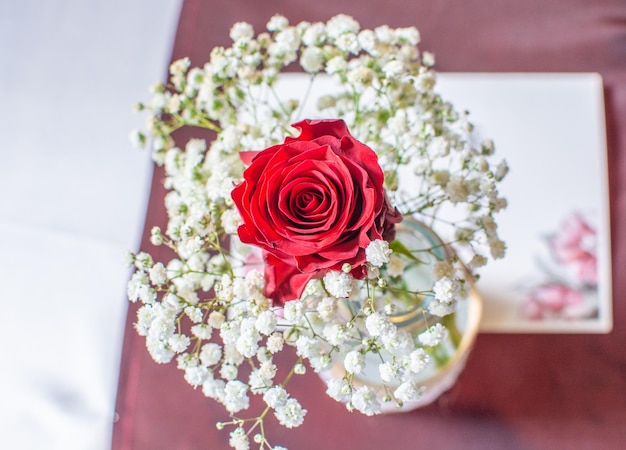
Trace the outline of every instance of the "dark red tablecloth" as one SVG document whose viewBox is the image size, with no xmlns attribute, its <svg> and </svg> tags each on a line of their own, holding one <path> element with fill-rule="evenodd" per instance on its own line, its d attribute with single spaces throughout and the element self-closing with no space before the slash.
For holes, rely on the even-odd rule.
<svg viewBox="0 0 626 450">
<path fill-rule="evenodd" d="M 455 387 L 432 406 L 411 413 L 372 417 L 348 413 L 344 407 L 326 396 L 321 381 L 312 373 L 294 379 L 290 388 L 309 412 L 302 427 L 288 431 L 270 422 L 268 434 L 281 437 L 275 441 L 292 449 L 584 449 L 625 449 L 626 441 L 626 277 L 621 274 L 626 260 L 626 175 L 626 0 L 391 0 L 387 1 L 295 0 L 185 0 L 171 59 L 189 56 L 195 65 L 205 62 L 212 46 L 229 45 L 228 30 L 235 21 L 250 21 L 258 32 L 275 12 L 284 14 L 292 21 L 323 21 L 340 12 L 352 15 L 367 29 L 386 23 L 392 27 L 417 25 L 422 35 L 421 48 L 436 53 L 438 71 L 533 72 L 600 72 L 604 78 L 607 127 L 611 214 L 615 330 L 607 335 L 480 335 L 466 367 Z M 113 449 L 159 450 L 214 449 L 228 448 L 227 433 L 215 430 L 214 422 L 226 419 L 222 408 L 188 385 L 175 365 L 158 365 L 149 358 L 144 342 L 132 329 L 136 309 L 131 306 L 124 342 L 113 442 Z M 151 226 L 165 223 L 161 172 L 156 170 L 147 216 L 143 248 L 159 255 L 147 239 Z"/>
</svg>

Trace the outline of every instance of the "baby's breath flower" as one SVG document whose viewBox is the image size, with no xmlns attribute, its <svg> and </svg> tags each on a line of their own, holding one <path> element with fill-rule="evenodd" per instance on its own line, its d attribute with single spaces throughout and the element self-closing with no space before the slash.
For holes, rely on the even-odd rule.
<svg viewBox="0 0 626 450">
<path fill-rule="evenodd" d="M 164 284 L 167 280 L 167 272 L 165 266 L 159 262 L 154 265 L 149 271 L 150 281 L 155 285 L 160 285 Z"/>
<path fill-rule="evenodd" d="M 330 75 L 341 73 L 347 70 L 347 63 L 344 57 L 339 56 L 335 56 L 329 60 L 326 64 L 326 72 Z M 328 104 L 328 105 L 320 104 L 319 108 L 322 109 L 333 105 Z M 333 99 L 334 103 L 334 98 L 327 95 L 327 104 L 328 100 Z"/>
<path fill-rule="evenodd" d="M 486 155 L 490 155 L 493 154 L 495 147 L 493 140 L 489 139 L 485 139 L 481 144 L 481 150 L 482 154 Z"/>
<path fill-rule="evenodd" d="M 144 148 L 146 144 L 147 140 L 145 135 L 141 132 L 138 130 L 134 130 L 130 133 L 129 137 L 131 144 L 136 148 Z"/>
<path fill-rule="evenodd" d="M 364 368 L 365 362 L 363 354 L 360 351 L 352 350 L 345 355 L 344 362 L 344 366 L 347 372 L 353 374 L 358 374 L 362 372 Z"/>
<path fill-rule="evenodd" d="M 231 381 L 236 379 L 238 375 L 238 368 L 236 365 L 228 363 L 224 363 L 220 368 L 219 375 L 223 380 Z"/>
<path fill-rule="evenodd" d="M 328 34 L 331 38 L 336 39 L 340 36 L 344 34 L 350 33 L 355 34 L 359 32 L 360 26 L 358 22 L 351 17 L 344 14 L 340 14 L 335 16 L 328 21 L 326 27 Z"/>
<path fill-rule="evenodd" d="M 358 40 L 356 34 L 352 33 L 344 33 L 339 36 L 336 41 L 336 44 L 339 49 L 347 53 L 354 54 L 358 53 L 359 47 Z"/>
<path fill-rule="evenodd" d="M 473 240 L 475 235 L 475 231 L 473 229 L 466 227 L 461 227 L 463 228 L 458 228 L 455 233 L 455 240 L 456 240 L 461 243 L 467 243 Z"/>
<path fill-rule="evenodd" d="M 394 392 L 394 396 L 401 402 L 411 402 L 419 400 L 425 392 L 425 388 L 419 386 L 413 381 L 406 381 L 399 386 Z"/>
<path fill-rule="evenodd" d="M 374 77 L 374 72 L 370 69 L 366 67 L 360 66 L 348 72 L 348 81 L 360 90 L 372 84 Z"/>
<path fill-rule="evenodd" d="M 255 355 L 258 351 L 259 347 L 258 343 L 260 339 L 260 335 L 257 333 L 242 333 L 238 338 L 235 344 L 236 348 L 244 357 L 249 358 Z"/>
<path fill-rule="evenodd" d="M 283 347 L 284 343 L 284 339 L 281 333 L 275 332 L 268 337 L 266 346 L 271 353 L 276 353 L 281 351 Z"/>
<path fill-rule="evenodd" d="M 201 322 L 203 317 L 203 313 L 201 308 L 196 307 L 192 306 L 189 306 L 184 309 L 185 313 L 189 318 L 192 322 L 197 323 Z"/>
<path fill-rule="evenodd" d="M 509 168 L 506 162 L 506 161 L 503 160 L 498 164 L 495 175 L 496 180 L 499 181 L 503 179 L 505 177 L 509 170 Z"/>
<path fill-rule="evenodd" d="M 337 298 L 345 298 L 349 296 L 352 289 L 352 278 L 349 274 L 342 272 L 333 271 L 329 271 L 324 277 L 324 285 L 327 291 L 333 296 Z"/>
<path fill-rule="evenodd" d="M 385 264 L 389 262 L 389 258 L 392 252 L 387 241 L 383 240 L 375 240 L 370 243 L 366 249 L 366 260 L 371 264 L 376 267 L 380 267 Z"/>
<path fill-rule="evenodd" d="M 285 319 L 291 322 L 296 323 L 300 321 L 303 316 L 304 312 L 304 304 L 300 301 L 291 301 L 286 303 L 283 311 Z"/>
<path fill-rule="evenodd" d="M 236 209 L 227 209 L 222 213 L 221 220 L 222 227 L 223 227 L 225 232 L 232 235 L 236 234 L 238 228 L 242 223 L 240 215 Z"/>
<path fill-rule="evenodd" d="M 148 334 L 146 341 L 146 346 L 149 353 L 155 362 L 162 364 L 167 363 L 171 361 L 175 354 L 162 340 L 156 339 Z"/>
<path fill-rule="evenodd" d="M 357 39 L 362 49 L 366 52 L 375 56 L 376 50 L 377 39 L 375 33 L 371 30 L 363 30 L 359 32 Z"/>
<path fill-rule="evenodd" d="M 317 47 L 308 47 L 302 52 L 300 60 L 300 64 L 305 71 L 311 73 L 317 72 L 322 69 L 324 61 L 324 57 L 323 53 L 321 49 Z"/>
<path fill-rule="evenodd" d="M 450 179 L 445 188 L 446 192 L 450 195 L 450 199 L 453 203 L 457 203 L 466 201 L 469 195 L 469 191 L 468 186 L 466 182 L 463 178 L 459 176 L 455 176 Z"/>
<path fill-rule="evenodd" d="M 380 336 L 388 332 L 392 326 L 385 314 L 379 312 L 375 312 L 367 316 L 365 323 L 366 327 L 368 331 L 371 336 Z"/>
<path fill-rule="evenodd" d="M 238 380 L 232 380 L 227 382 L 224 389 L 224 404 L 227 410 L 231 413 L 236 413 L 249 407 L 248 386 L 244 383 Z"/>
<path fill-rule="evenodd" d="M 154 227 L 151 229 L 151 233 L 150 240 L 153 245 L 158 246 L 162 244 L 163 242 L 163 237 L 161 233 L 161 231 L 159 227 Z"/>
<path fill-rule="evenodd" d="M 223 313 L 213 310 L 209 315 L 208 321 L 208 325 L 216 329 L 220 329 L 224 323 L 226 319 Z"/>
<path fill-rule="evenodd" d="M 492 257 L 496 259 L 503 258 L 506 252 L 506 244 L 501 239 L 494 238 L 489 241 L 490 250 Z"/>
<path fill-rule="evenodd" d="M 244 428 L 240 426 L 238 427 L 230 433 L 229 446 L 237 450 L 249 450 L 249 440 Z"/>
<path fill-rule="evenodd" d="M 435 57 L 433 53 L 426 51 L 422 53 L 422 63 L 427 67 L 432 67 L 435 63 Z"/>
<path fill-rule="evenodd" d="M 389 259 L 387 266 L 387 273 L 392 277 L 400 277 L 404 272 L 406 266 L 406 262 L 400 257 L 398 255 L 392 254 Z"/>
<path fill-rule="evenodd" d="M 175 334 L 170 336 L 168 340 L 168 344 L 172 351 L 179 353 L 184 351 L 189 345 L 191 341 L 188 336 L 181 334 Z"/>
<path fill-rule="evenodd" d="M 332 398 L 338 401 L 345 401 L 350 396 L 351 390 L 349 383 L 345 379 L 331 378 L 327 383 L 327 388 L 326 393 Z"/>
<path fill-rule="evenodd" d="M 391 60 L 382 67 L 382 70 L 386 77 L 392 79 L 401 75 L 404 71 L 404 69 L 402 61 L 396 60 Z"/>
<path fill-rule="evenodd" d="M 395 364 L 389 361 L 379 364 L 379 370 L 380 376 L 383 381 L 389 383 L 397 377 L 399 371 L 399 367 Z"/>
<path fill-rule="evenodd" d="M 313 357 L 317 354 L 319 354 L 319 348 L 317 340 L 309 336 L 301 335 L 296 341 L 297 354 L 304 357 L 308 359 Z"/>
<path fill-rule="evenodd" d="M 218 344 L 214 343 L 208 343 L 203 345 L 199 356 L 202 364 L 209 367 L 215 365 L 221 361 L 222 355 L 222 348 Z"/>
<path fill-rule="evenodd" d="M 209 372 L 207 368 L 203 366 L 194 366 L 185 368 L 185 372 L 184 377 L 189 384 L 193 386 L 199 386 L 203 384 L 207 377 Z"/>
<path fill-rule="evenodd" d="M 170 74 L 173 75 L 180 75 L 186 72 L 188 69 L 190 65 L 190 60 L 187 56 L 183 58 L 179 59 L 171 63 L 170 68 Z"/>
<path fill-rule="evenodd" d="M 312 24 L 306 28 L 302 36 L 302 41 L 304 45 L 308 46 L 312 46 L 319 45 L 323 43 L 326 37 L 325 30 L 325 24 L 318 22 Z"/>
<path fill-rule="evenodd" d="M 243 22 L 237 22 L 231 27 L 230 34 L 230 38 L 234 41 L 251 40 L 254 34 L 254 31 L 252 27 L 249 23 Z"/>
<path fill-rule="evenodd" d="M 442 317 L 450 314 L 454 312 L 456 308 L 457 300 L 447 301 L 442 301 L 437 299 L 433 299 L 428 305 L 428 312 L 432 315 Z"/>
<path fill-rule="evenodd" d="M 420 34 L 417 28 L 413 27 L 408 27 L 404 28 L 397 28 L 395 31 L 396 37 L 399 42 L 404 42 L 413 46 L 417 45 L 420 41 Z"/>
<path fill-rule="evenodd" d="M 155 302 L 157 298 L 156 290 L 152 288 L 147 285 L 142 285 L 138 287 L 138 296 L 141 301 L 146 304 Z"/>
<path fill-rule="evenodd" d="M 433 290 L 436 299 L 445 303 L 449 303 L 454 301 L 458 297 L 460 286 L 458 280 L 449 278 L 448 277 L 444 277 L 436 281 L 434 285 Z"/>
<path fill-rule="evenodd" d="M 281 406 L 285 405 L 289 397 L 289 395 L 285 389 L 281 386 L 276 385 L 272 387 L 266 391 L 263 395 L 263 399 L 267 405 L 274 409 Z"/>
<path fill-rule="evenodd" d="M 261 333 L 265 335 L 270 335 L 274 330 L 276 326 L 277 322 L 276 316 L 275 316 L 274 312 L 267 310 L 269 311 L 263 311 L 258 317 L 255 324 L 256 329 Z"/>
<path fill-rule="evenodd" d="M 155 317 L 154 308 L 152 304 L 147 304 L 140 307 L 137 311 L 137 320 L 134 325 L 135 329 L 140 336 L 147 336 L 153 320 Z"/>
<path fill-rule="evenodd" d="M 280 424 L 288 428 L 292 428 L 300 426 L 303 423 L 307 410 L 303 408 L 295 398 L 290 398 L 285 401 L 285 403 L 275 408 L 275 415 Z"/>
<path fill-rule="evenodd" d="M 154 262 L 152 256 L 147 253 L 143 252 L 139 252 L 141 253 L 136 254 L 134 260 L 136 268 L 142 270 L 146 270 L 153 266 Z"/>
<path fill-rule="evenodd" d="M 264 375 L 260 369 L 256 369 L 251 371 L 248 382 L 249 390 L 254 394 L 259 394 L 265 392 L 272 384 L 272 380 L 264 376 Z"/>
<path fill-rule="evenodd" d="M 482 267 L 486 265 L 487 263 L 487 258 L 481 255 L 475 254 L 477 255 L 473 255 L 472 259 L 469 261 L 468 266 L 470 269 L 474 269 Z"/>
<path fill-rule="evenodd" d="M 422 344 L 426 346 L 433 347 L 438 345 L 445 339 L 447 335 L 447 331 L 445 327 L 439 323 L 437 323 L 430 327 L 425 331 L 418 336 L 419 340 Z"/>
<path fill-rule="evenodd" d="M 324 320 L 330 320 L 335 314 L 337 310 L 337 299 L 330 297 L 324 297 L 317 306 L 317 311 Z"/>
<path fill-rule="evenodd" d="M 379 414 L 381 411 L 381 405 L 374 390 L 368 386 L 360 386 L 354 392 L 351 399 L 351 403 L 355 409 L 368 416 Z"/>
<path fill-rule="evenodd" d="M 175 325 L 173 319 L 161 308 L 153 308 L 154 317 L 150 324 L 150 327 L 148 331 L 148 336 L 158 341 L 165 343 L 175 332 Z"/>
<path fill-rule="evenodd" d="M 202 391 L 205 396 L 211 398 L 220 402 L 223 402 L 224 397 L 225 393 L 225 387 L 226 383 L 222 380 L 213 378 L 209 373 L 209 375 L 202 385 Z"/>
<path fill-rule="evenodd" d="M 179 296 L 172 292 L 169 292 L 164 295 L 161 305 L 173 311 L 178 313 L 185 307 L 184 300 Z"/>
<path fill-rule="evenodd" d="M 273 379 L 276 375 L 277 371 L 277 368 L 275 364 L 274 364 L 270 361 L 265 361 L 261 364 L 260 371 L 261 375 L 265 378 L 269 380 Z"/>
<path fill-rule="evenodd" d="M 285 17 L 279 14 L 272 16 L 268 23 L 267 23 L 266 27 L 268 31 L 280 31 L 286 28 L 289 24 L 288 19 Z"/>
<path fill-rule="evenodd" d="M 383 43 L 389 44 L 393 43 L 394 39 L 394 31 L 387 25 L 383 25 L 375 28 L 374 32 L 378 40 Z"/>
<path fill-rule="evenodd" d="M 417 374 L 424 370 L 430 363 L 430 356 L 425 350 L 421 348 L 416 348 L 408 357 L 408 366 L 409 370 L 415 374 Z"/>
</svg>

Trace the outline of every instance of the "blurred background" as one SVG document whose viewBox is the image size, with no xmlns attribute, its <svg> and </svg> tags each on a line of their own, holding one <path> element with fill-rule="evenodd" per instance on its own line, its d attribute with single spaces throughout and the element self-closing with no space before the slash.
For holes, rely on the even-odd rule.
<svg viewBox="0 0 626 450">
<path fill-rule="evenodd" d="M 125 284 L 129 273 L 124 261 L 125 252 L 139 247 L 151 172 L 148 152 L 132 148 L 128 138 L 130 131 L 141 126 L 144 118 L 132 112 L 133 103 L 149 99 L 148 85 L 165 78 L 181 0 L 0 0 L 0 297 L 0 342 L 3 346 L 0 376 L 0 449 L 110 449 L 119 363 L 126 310 Z"/>
</svg>

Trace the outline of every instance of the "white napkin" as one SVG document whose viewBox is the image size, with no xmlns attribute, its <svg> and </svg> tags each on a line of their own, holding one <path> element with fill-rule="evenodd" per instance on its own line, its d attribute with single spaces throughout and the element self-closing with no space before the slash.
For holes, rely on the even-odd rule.
<svg viewBox="0 0 626 450">
<path fill-rule="evenodd" d="M 0 76 L 0 156 L 0 341 L 4 343 L 0 390 L 0 448 L 23 449 L 109 449 L 126 308 L 125 285 L 130 273 L 124 264 L 124 252 L 137 248 L 141 233 L 151 174 L 148 152 L 131 148 L 128 138 L 131 129 L 142 126 L 144 118 L 131 112 L 133 103 L 149 99 L 148 85 L 165 77 L 181 0 L 36 1 L 0 2 L 0 60 L 4 61 Z"/>
</svg>

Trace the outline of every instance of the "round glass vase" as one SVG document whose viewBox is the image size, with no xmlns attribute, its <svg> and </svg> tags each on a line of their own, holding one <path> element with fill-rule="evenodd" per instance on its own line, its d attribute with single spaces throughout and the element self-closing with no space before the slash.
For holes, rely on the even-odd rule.
<svg viewBox="0 0 626 450">
<path fill-rule="evenodd" d="M 411 304 L 405 301 L 397 302 L 405 306 L 389 316 L 390 321 L 400 329 L 408 332 L 415 337 L 426 330 L 435 323 L 439 322 L 447 328 L 449 337 L 432 352 L 431 362 L 428 367 L 413 378 L 424 389 L 424 393 L 419 400 L 403 403 L 400 407 L 393 401 L 383 401 L 389 388 L 393 390 L 398 386 L 391 383 L 383 383 L 378 370 L 382 355 L 369 353 L 365 357 L 365 370 L 358 375 L 354 375 L 353 382 L 355 386 L 367 385 L 375 389 L 378 393 L 383 413 L 406 412 L 430 404 L 453 386 L 463 369 L 476 337 L 482 312 L 482 301 L 474 285 L 468 275 L 467 280 L 468 297 L 458 302 L 454 313 L 441 317 L 434 316 L 427 313 L 428 302 L 432 300 L 432 295 L 425 295 Z M 451 260 L 452 252 L 432 229 L 421 222 L 411 218 L 405 218 L 403 222 L 397 226 L 396 239 L 403 244 L 403 248 L 419 255 L 419 264 L 414 264 L 406 270 L 403 279 L 408 290 L 414 292 L 431 291 L 434 281 L 433 270 L 435 262 Z M 339 356 L 333 359 L 332 368 L 320 375 L 325 382 L 332 378 L 343 378 L 346 374 L 343 364 L 343 359 Z M 347 310 L 354 311 L 357 305 L 343 304 Z"/>
</svg>

